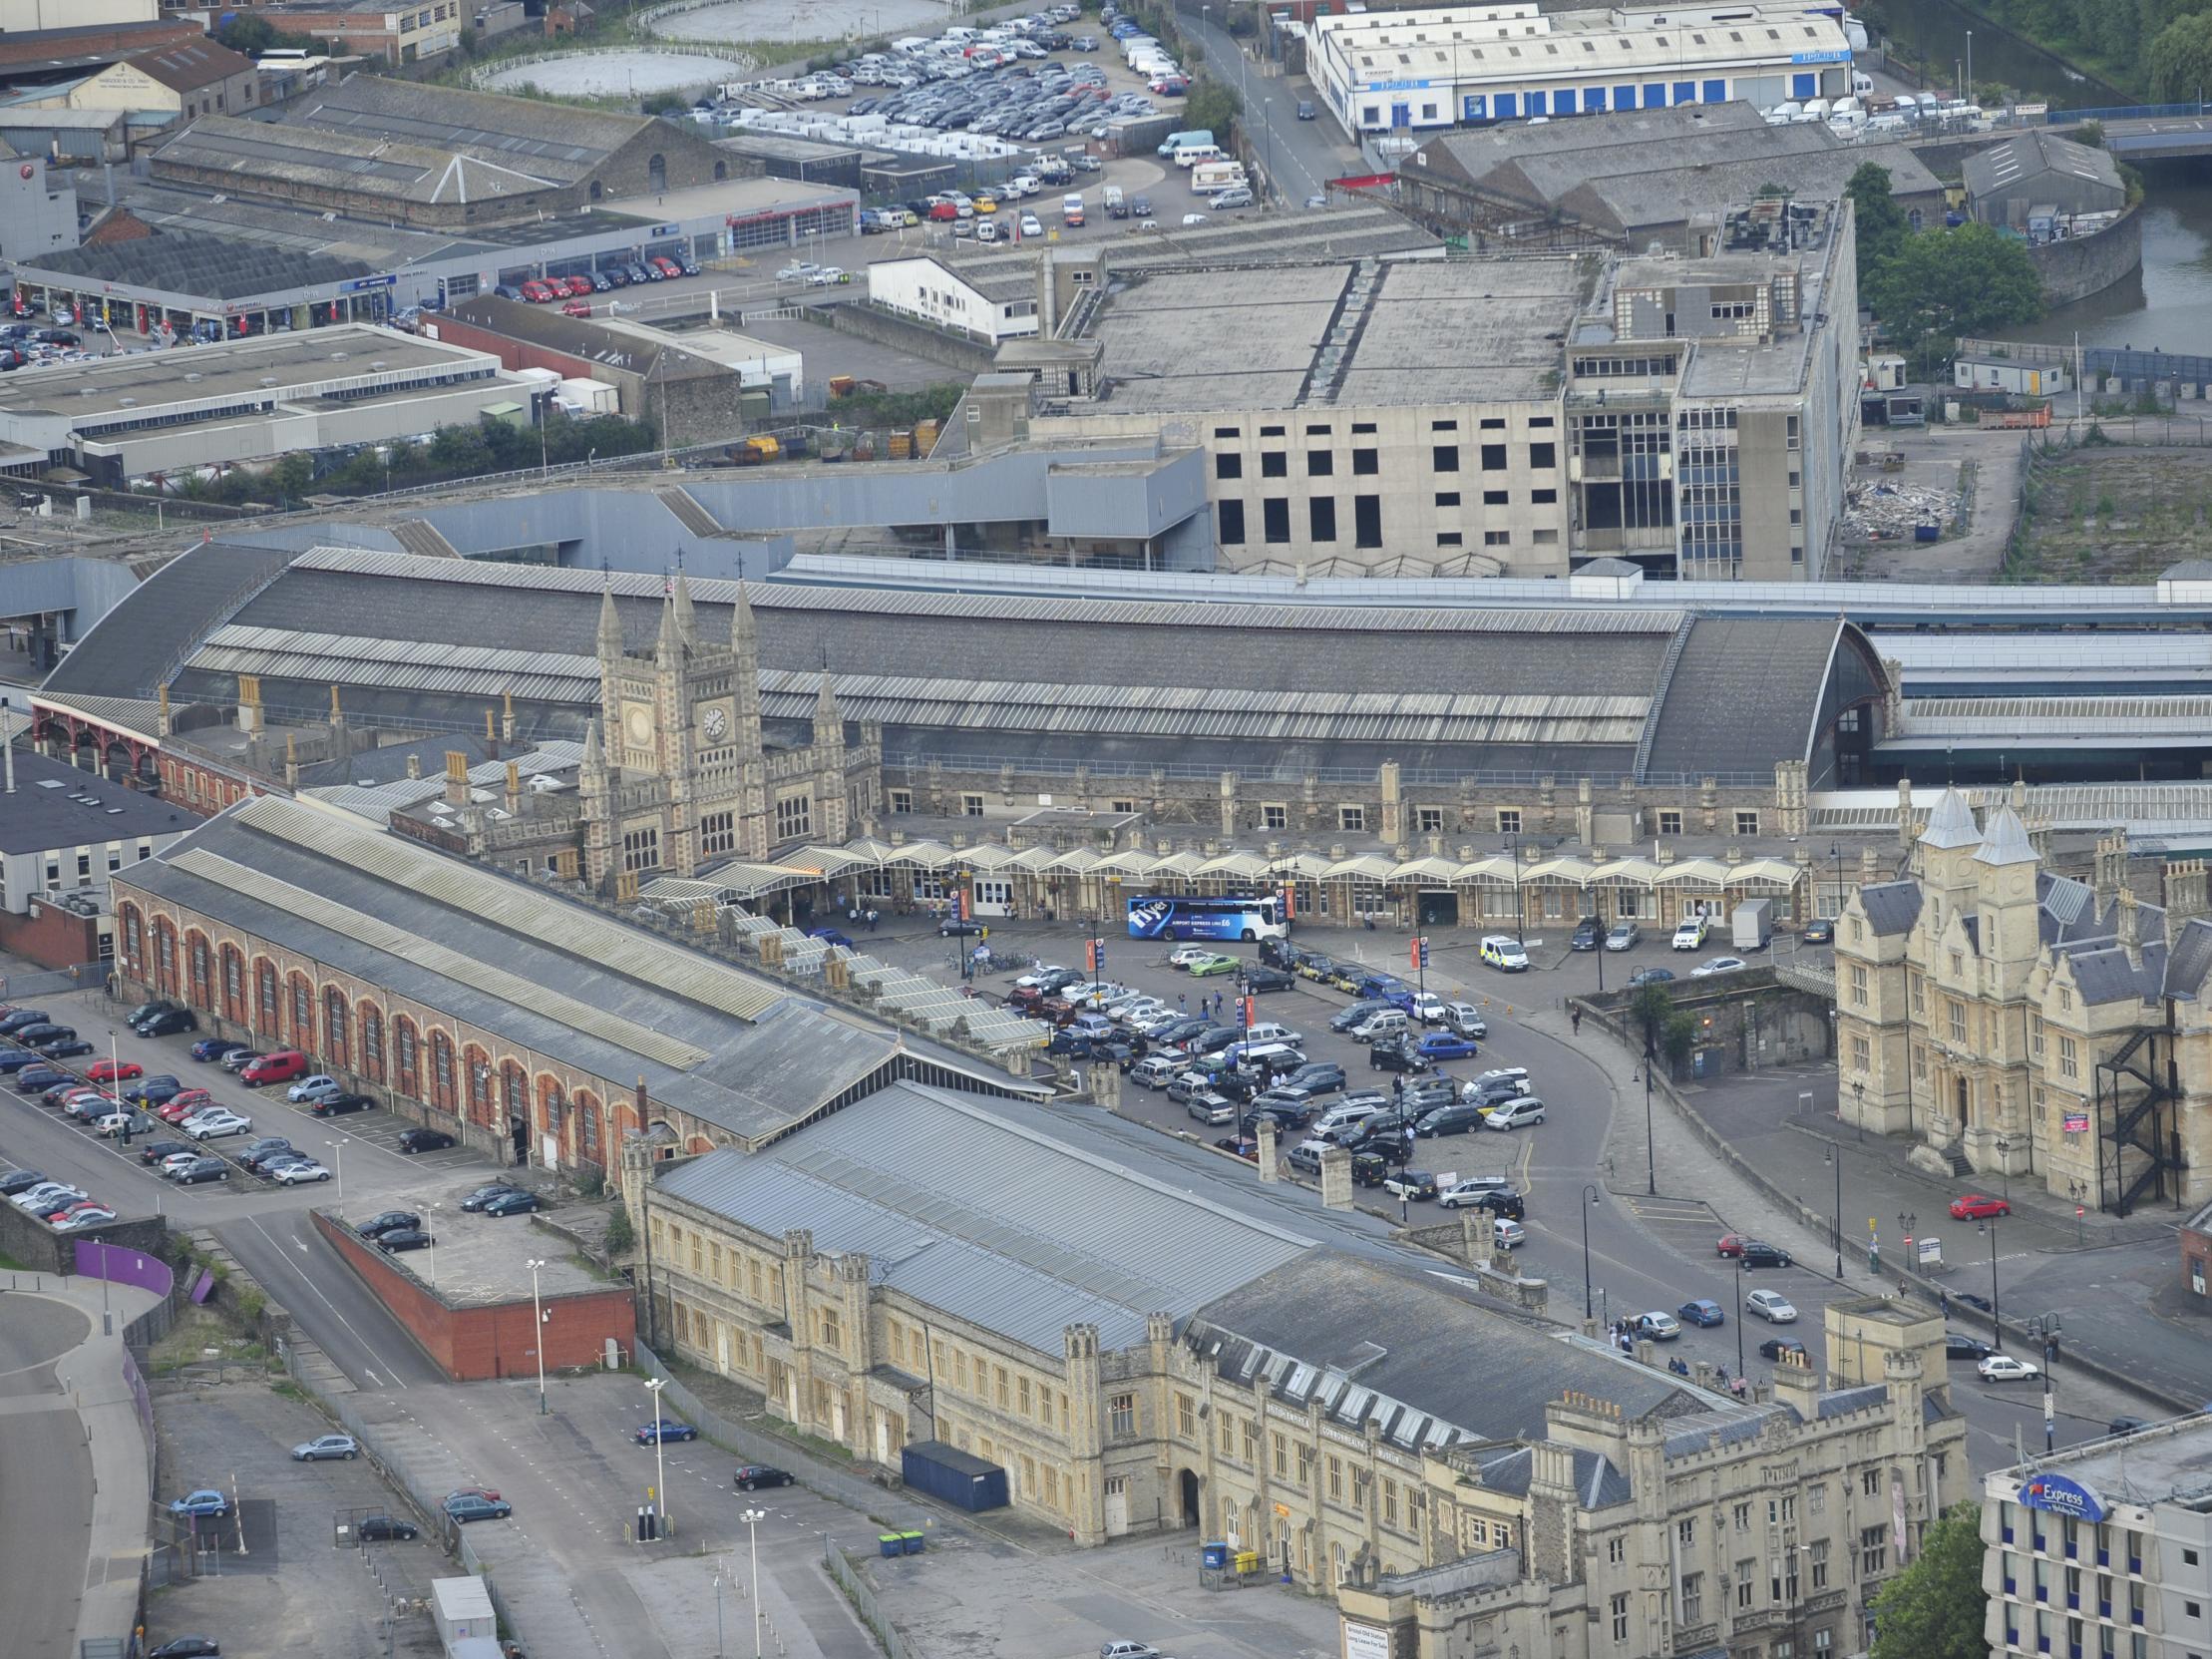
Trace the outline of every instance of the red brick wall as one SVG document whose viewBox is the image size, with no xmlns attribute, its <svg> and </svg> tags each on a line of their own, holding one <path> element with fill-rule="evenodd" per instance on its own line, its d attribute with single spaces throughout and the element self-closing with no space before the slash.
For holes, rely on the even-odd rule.
<svg viewBox="0 0 2212 1659">
<path fill-rule="evenodd" d="M 0 951 L 59 970 L 98 960 L 98 922 L 50 904 L 35 904 L 38 917 L 0 912 Z"/>
<path fill-rule="evenodd" d="M 538 1360 L 532 1351 L 534 1311 L 531 1299 L 490 1306 L 451 1308 L 380 1252 L 319 1211 L 313 1217 L 317 1227 L 441 1368 L 457 1382 L 536 1375 Z M 635 1345 L 634 1308 L 627 1288 L 545 1297 L 545 1367 L 548 1373 L 602 1365 L 605 1340 L 612 1338 L 627 1355 Z"/>
</svg>

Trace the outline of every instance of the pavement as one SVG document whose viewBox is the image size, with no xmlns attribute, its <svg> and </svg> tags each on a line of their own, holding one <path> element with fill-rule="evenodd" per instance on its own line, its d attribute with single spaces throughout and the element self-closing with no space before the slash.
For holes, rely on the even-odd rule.
<svg viewBox="0 0 2212 1659">
<path fill-rule="evenodd" d="M 146 1440 L 124 1372 L 123 1327 L 159 1301 L 150 1292 L 71 1277 L 11 1273 L 0 1276 L 0 1466 L 17 1500 L 0 1506 L 0 1606 L 8 1609 L 8 1653 L 27 1659 L 74 1659 L 84 1641 L 130 1636 L 146 1549 L 148 1489 Z"/>
</svg>

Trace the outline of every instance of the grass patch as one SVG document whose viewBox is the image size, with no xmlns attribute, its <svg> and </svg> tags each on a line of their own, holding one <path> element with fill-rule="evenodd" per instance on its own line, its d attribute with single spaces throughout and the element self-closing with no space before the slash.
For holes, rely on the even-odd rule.
<svg viewBox="0 0 2212 1659">
<path fill-rule="evenodd" d="M 853 1453 L 841 1445 L 809 1433 L 769 1412 L 763 1414 L 762 1423 L 779 1438 L 836 1460 L 849 1463 L 853 1460 Z"/>
<path fill-rule="evenodd" d="M 224 1312 L 210 1305 L 191 1306 L 150 1350 L 148 1369 L 152 1375 L 168 1376 L 194 1365 L 213 1363 L 241 1365 L 266 1364 L 268 1352 L 252 1334 L 240 1330 Z"/>
<path fill-rule="evenodd" d="M 0 1251 L 0 1270 L 15 1272 L 29 1272 L 34 1271 L 26 1264 L 21 1262 L 4 1251 Z"/>
</svg>

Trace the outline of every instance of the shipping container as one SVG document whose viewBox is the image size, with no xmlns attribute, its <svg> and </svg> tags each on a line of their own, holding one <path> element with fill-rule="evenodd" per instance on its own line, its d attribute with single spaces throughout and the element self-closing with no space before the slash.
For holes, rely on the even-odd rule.
<svg viewBox="0 0 2212 1659">
<path fill-rule="evenodd" d="M 1734 909 L 1731 920 L 1731 936 L 1734 949 L 1741 953 L 1763 950 L 1771 937 L 1772 901 L 1766 897 L 1743 900 Z"/>
<path fill-rule="evenodd" d="M 941 1442 L 923 1442 L 907 1445 L 902 1451 L 902 1473 L 907 1484 L 973 1513 L 1007 1505 L 1007 1472 L 1001 1467 Z"/>
</svg>

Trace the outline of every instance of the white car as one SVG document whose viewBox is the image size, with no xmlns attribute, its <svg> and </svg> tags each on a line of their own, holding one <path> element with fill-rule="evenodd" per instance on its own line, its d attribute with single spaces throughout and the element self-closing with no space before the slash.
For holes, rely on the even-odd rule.
<svg viewBox="0 0 2212 1659">
<path fill-rule="evenodd" d="M 1216 954 L 1210 944 L 1192 942 L 1177 946 L 1169 955 L 1168 960 L 1171 966 L 1186 970 L 1192 963 Z"/>
<path fill-rule="evenodd" d="M 2040 1376 L 2040 1368 L 2032 1362 L 2025 1361 L 2003 1354 L 1992 1354 L 1982 1359 L 1977 1366 L 1978 1375 L 1985 1381 L 1998 1382 L 2027 1380 Z"/>
<path fill-rule="evenodd" d="M 197 1160 L 200 1154 L 188 1151 L 172 1154 L 163 1160 L 159 1170 L 166 1178 L 173 1178 L 184 1168 Z"/>
<path fill-rule="evenodd" d="M 1744 970 L 1748 965 L 1742 958 L 1722 956 L 1709 959 L 1691 970 L 1690 977 L 1694 978 Z"/>
<path fill-rule="evenodd" d="M 125 1129 L 131 1127 L 136 1121 L 137 1113 L 128 1111 L 116 1111 L 97 1118 L 95 1126 L 101 1135 L 111 1137 L 118 1135 Z"/>
<path fill-rule="evenodd" d="M 1417 993 L 1409 1011 L 1410 1017 L 1423 1025 L 1442 1025 L 1448 1019 L 1448 1006 L 1439 996 L 1429 993 Z"/>
<path fill-rule="evenodd" d="M 1185 227 L 1204 225 L 1208 220 L 1208 214 L 1201 212 L 1188 212 L 1182 216 L 1181 224 Z"/>
<path fill-rule="evenodd" d="M 250 1119 L 240 1114 L 217 1108 L 188 1119 L 182 1126 L 188 1137 L 203 1140 L 250 1132 L 252 1125 Z"/>
<path fill-rule="evenodd" d="M 1152 1037 L 1187 1018 L 1182 1012 L 1163 1007 L 1128 1021 L 1131 1029 L 1148 1037 Z"/>
<path fill-rule="evenodd" d="M 835 285 L 845 280 L 845 273 L 841 267 L 826 266 L 812 272 L 806 277 L 809 285 Z"/>
<path fill-rule="evenodd" d="M 1507 1131 L 1524 1126 L 1543 1123 L 1547 1115 L 1542 1100 L 1530 1096 L 1509 1101 L 1491 1110 L 1483 1119 L 1484 1125 L 1489 1130 Z"/>
<path fill-rule="evenodd" d="M 1020 234 L 1024 237 L 1041 237 L 1044 233 L 1041 222 L 1034 213 L 1024 212 L 1020 215 L 1019 224 Z"/>
<path fill-rule="evenodd" d="M 1523 1224 L 1502 1216 L 1494 1218 L 1494 1235 L 1496 1244 L 1500 1249 L 1517 1249 L 1525 1240 L 1526 1232 Z"/>
<path fill-rule="evenodd" d="M 1670 948 L 1676 951 L 1689 951 L 1701 948 L 1709 932 L 1709 920 L 1701 916 L 1693 916 L 1682 919 L 1671 937 Z"/>
<path fill-rule="evenodd" d="M 277 1184 L 289 1185 L 307 1182 L 327 1181 L 331 1179 L 331 1171 L 318 1163 L 310 1161 L 281 1166 L 273 1172 L 273 1179 Z"/>
<path fill-rule="evenodd" d="M 305 1078 L 294 1084 L 287 1090 L 287 1098 L 292 1103 L 314 1103 L 334 1096 L 345 1091 L 336 1079 L 326 1074 L 316 1074 Z"/>
<path fill-rule="evenodd" d="M 800 261 L 779 269 L 777 276 L 778 281 L 798 281 L 810 278 L 821 268 L 816 261 Z"/>
<path fill-rule="evenodd" d="M 1019 977 L 1013 982 L 1016 989 L 1024 989 L 1040 987 L 1046 976 L 1065 972 L 1065 970 L 1051 966 L 1044 966 Z"/>
<path fill-rule="evenodd" d="M 82 1199 L 89 1195 L 67 1183 L 50 1181 L 34 1186 L 15 1196 L 12 1200 L 16 1207 L 27 1212 L 47 1201 L 57 1202 L 66 1197 Z"/>
<path fill-rule="evenodd" d="M 1758 1315 L 1772 1324 L 1793 1323 L 1798 1319 L 1798 1311 L 1781 1293 L 1760 1288 L 1751 1292 L 1745 1298 L 1746 1311 Z"/>
</svg>

